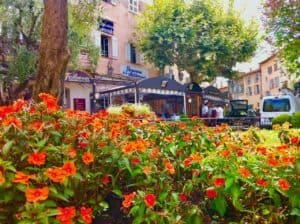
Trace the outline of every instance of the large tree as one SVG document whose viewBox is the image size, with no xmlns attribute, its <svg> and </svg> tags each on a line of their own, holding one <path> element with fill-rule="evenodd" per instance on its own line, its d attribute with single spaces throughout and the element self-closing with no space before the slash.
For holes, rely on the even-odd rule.
<svg viewBox="0 0 300 224">
<path fill-rule="evenodd" d="M 67 6 L 67 0 L 44 0 L 44 13 L 42 29 L 40 49 L 39 50 L 39 61 L 38 70 L 37 74 L 35 78 L 35 82 L 33 96 L 36 99 L 38 99 L 38 94 L 42 92 L 46 92 L 51 94 L 55 96 L 61 96 L 62 88 L 62 84 L 64 80 L 64 76 L 66 71 L 67 65 L 70 55 L 68 47 L 68 41 L 67 37 L 68 33 Z"/>
<path fill-rule="evenodd" d="M 138 45 L 148 60 L 158 67 L 162 69 L 167 65 L 172 65 L 176 64 L 180 70 L 185 70 L 190 73 L 192 81 L 199 82 L 203 80 L 210 80 L 217 76 L 232 77 L 235 73 L 232 69 L 237 62 L 242 62 L 248 59 L 254 54 L 257 44 L 257 31 L 256 27 L 253 23 L 247 24 L 239 17 L 238 13 L 231 8 L 226 11 L 220 1 L 198 0 L 193 1 L 175 0 L 156 0 L 152 5 L 148 6 L 144 13 L 140 14 L 136 34 Z"/>
<path fill-rule="evenodd" d="M 284 64 L 290 73 L 300 77 L 300 11 L 300 0 L 266 0 L 264 6 L 264 20 L 269 36 L 268 40 L 277 47 L 280 56 L 283 60 Z"/>
<path fill-rule="evenodd" d="M 66 25 L 63 25 L 66 21 L 61 19 L 52 17 L 51 13 L 44 16 L 44 5 L 50 6 L 50 10 L 54 10 L 56 6 L 51 4 L 65 7 L 58 9 L 68 11 L 68 33 L 58 33 L 55 27 L 51 32 L 59 39 L 58 34 L 63 35 L 64 39 L 68 34 L 68 40 L 71 56 L 71 62 L 67 65 L 72 68 L 79 68 L 81 64 L 77 62 L 82 49 L 90 55 L 90 65 L 92 70 L 95 68 L 99 54 L 99 50 L 94 44 L 93 38 L 90 34 L 92 29 L 96 27 L 101 10 L 100 0 L 90 0 L 70 1 L 68 4 L 68 10 L 65 8 L 67 1 L 25 0 L 0 0 L 0 25 L 2 25 L 2 31 L 0 35 L 0 41 L 4 42 L 10 51 L 1 52 L 2 49 L 7 49 L 0 47 L 1 59 L 10 59 L 0 61 L 8 69 L 2 72 L 1 77 L 2 81 L 7 84 L 10 99 L 14 100 L 18 95 L 27 86 L 29 78 L 36 74 L 39 65 L 41 69 L 41 63 L 48 63 L 47 60 L 40 59 L 38 64 L 37 62 L 40 43 L 44 42 L 41 36 L 41 29 L 42 19 L 46 20 L 48 15 L 48 21 L 53 22 L 55 18 L 64 27 L 65 32 L 67 32 Z M 52 84 L 50 82 L 46 83 L 46 79 L 39 77 L 45 82 L 45 89 L 39 91 L 54 93 L 46 86 Z M 53 38 L 54 43 L 47 50 L 54 51 L 52 47 L 61 47 L 57 41 Z M 42 30 L 46 32 L 45 38 L 49 39 L 51 37 L 46 33 L 51 30 L 47 28 Z M 57 83 L 57 76 L 54 81 L 53 72 L 51 76 L 52 81 Z M 67 17 L 67 13 L 58 15 L 56 11 L 57 16 Z M 58 86 L 52 86 L 58 90 L 63 90 Z M 58 65 L 52 67 L 58 68 Z M 61 60 L 57 60 L 58 64 Z M 62 74 L 61 79 L 64 79 Z M 39 94 L 37 89 L 36 94 Z"/>
</svg>

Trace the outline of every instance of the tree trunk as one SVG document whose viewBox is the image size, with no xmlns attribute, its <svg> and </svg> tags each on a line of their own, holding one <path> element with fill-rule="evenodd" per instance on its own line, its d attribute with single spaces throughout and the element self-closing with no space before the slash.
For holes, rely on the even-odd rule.
<svg viewBox="0 0 300 224">
<path fill-rule="evenodd" d="M 36 100 L 38 100 L 38 94 L 42 92 L 48 93 L 52 95 L 57 97 L 60 105 L 62 104 L 63 89 L 63 82 L 67 66 L 68 61 L 70 57 L 68 46 L 67 34 L 68 34 L 67 5 L 67 0 L 44 0 L 44 14 L 42 27 L 41 42 L 39 50 L 39 60 L 38 71 L 34 88 L 33 97 Z"/>
</svg>

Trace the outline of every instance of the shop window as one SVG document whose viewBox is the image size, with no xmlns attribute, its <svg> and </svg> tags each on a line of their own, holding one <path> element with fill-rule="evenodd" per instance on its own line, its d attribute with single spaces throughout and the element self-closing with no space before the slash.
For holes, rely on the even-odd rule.
<svg viewBox="0 0 300 224">
<path fill-rule="evenodd" d="M 130 12 L 137 13 L 138 11 L 138 0 L 128 0 L 129 2 L 129 10 Z"/>
<path fill-rule="evenodd" d="M 278 65 L 277 61 L 274 65 L 274 71 L 277 71 L 278 69 Z"/>
<path fill-rule="evenodd" d="M 256 95 L 260 94 L 260 89 L 259 85 L 255 85 L 254 94 Z"/>
</svg>

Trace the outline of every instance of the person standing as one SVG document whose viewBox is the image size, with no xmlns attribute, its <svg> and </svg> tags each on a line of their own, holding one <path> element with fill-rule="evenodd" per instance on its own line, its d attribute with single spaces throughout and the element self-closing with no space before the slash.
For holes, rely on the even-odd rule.
<svg viewBox="0 0 300 224">
<path fill-rule="evenodd" d="M 203 104 L 201 113 L 202 117 L 208 117 L 208 113 L 209 111 L 208 106 L 208 102 L 206 101 L 204 101 L 204 106 Z"/>
</svg>

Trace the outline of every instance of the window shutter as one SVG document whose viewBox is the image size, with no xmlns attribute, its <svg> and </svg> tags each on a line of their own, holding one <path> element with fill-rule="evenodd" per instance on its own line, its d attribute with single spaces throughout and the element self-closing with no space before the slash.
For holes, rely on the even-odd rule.
<svg viewBox="0 0 300 224">
<path fill-rule="evenodd" d="M 95 32 L 94 37 L 95 42 L 95 46 L 100 48 L 101 51 L 101 34 L 99 32 Z"/>
<path fill-rule="evenodd" d="M 118 39 L 116 37 L 112 37 L 112 56 L 113 58 L 117 58 L 118 56 Z"/>
<path fill-rule="evenodd" d="M 126 56 L 126 60 L 129 61 L 130 61 L 130 43 L 126 43 L 125 52 L 126 50 L 125 54 Z"/>
</svg>

